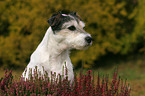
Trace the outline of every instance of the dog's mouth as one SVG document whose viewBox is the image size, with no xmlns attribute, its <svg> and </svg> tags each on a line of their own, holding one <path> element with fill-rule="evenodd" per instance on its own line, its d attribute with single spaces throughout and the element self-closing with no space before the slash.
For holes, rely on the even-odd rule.
<svg viewBox="0 0 145 96">
<path fill-rule="evenodd" d="M 74 47 L 74 49 L 80 50 L 84 50 L 89 49 L 87 48 L 93 44 L 91 43 L 87 44 L 89 43 L 86 44 L 83 46 Z"/>
<path fill-rule="evenodd" d="M 88 47 L 86 46 L 91 46 L 92 44 L 92 40 L 91 42 L 86 44 L 85 46 Z"/>
<path fill-rule="evenodd" d="M 71 44 L 70 48 L 72 49 L 83 50 L 88 49 L 88 47 L 92 45 L 92 41 L 88 42 L 84 41 L 85 42 L 80 42 L 77 44 L 73 44 L 75 43 Z"/>
</svg>

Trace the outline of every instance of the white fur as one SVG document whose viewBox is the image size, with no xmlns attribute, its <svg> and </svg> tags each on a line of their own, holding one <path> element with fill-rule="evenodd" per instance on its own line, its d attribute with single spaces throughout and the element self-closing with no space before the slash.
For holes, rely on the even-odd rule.
<svg viewBox="0 0 145 96">
<path fill-rule="evenodd" d="M 68 69 L 68 78 L 69 80 L 73 80 L 74 75 L 73 74 L 73 66 L 69 57 L 69 50 L 73 48 L 79 49 L 83 49 L 87 47 L 86 44 L 87 46 L 85 39 L 86 36 L 90 36 L 90 34 L 86 33 L 83 29 L 82 27 L 84 27 L 84 23 L 81 22 L 79 25 L 75 20 L 72 20 L 72 21 L 64 23 L 63 27 L 62 25 L 62 30 L 61 30 L 55 34 L 53 32 L 51 28 L 52 27 L 49 27 L 43 39 L 37 48 L 32 54 L 30 60 L 30 61 L 22 75 L 22 77 L 29 79 L 30 79 L 29 72 L 30 70 L 28 69 L 32 68 L 32 74 L 34 74 L 34 70 L 36 65 L 39 72 L 40 70 L 42 75 L 46 73 L 44 71 L 48 72 L 49 77 L 51 72 L 56 72 L 56 75 L 61 74 L 59 75 L 63 75 L 64 71 L 63 67 L 65 67 Z M 73 25 L 76 27 L 76 31 L 72 32 L 71 33 L 69 29 L 66 28 L 68 27 L 72 25 Z M 65 28 L 63 28 L 64 26 Z M 44 66 L 44 70 L 43 68 Z M 66 66 L 65 65 L 66 63 Z"/>
</svg>

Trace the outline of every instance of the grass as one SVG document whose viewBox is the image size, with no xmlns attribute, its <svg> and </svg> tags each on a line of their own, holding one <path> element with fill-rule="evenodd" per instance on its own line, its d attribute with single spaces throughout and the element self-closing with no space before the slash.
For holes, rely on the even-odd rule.
<svg viewBox="0 0 145 96">
<path fill-rule="evenodd" d="M 100 68 L 96 69 L 90 69 L 95 73 L 93 74 L 98 74 L 99 71 L 100 76 L 102 76 L 106 74 L 110 74 L 109 77 L 110 78 L 112 78 L 112 74 L 114 70 L 114 68 L 118 67 L 118 72 L 119 70 L 118 74 L 123 80 L 127 79 L 127 81 L 129 84 L 131 88 L 131 96 L 144 96 L 145 94 L 145 90 L 144 92 L 145 88 L 145 64 L 144 66 L 145 62 L 143 60 L 142 62 L 139 60 L 135 60 L 137 61 L 130 61 L 118 63 L 118 64 L 113 66 Z M 13 70 L 13 73 L 14 79 L 18 79 L 21 75 L 23 71 L 24 70 Z M 0 73 L 0 78 L 3 77 L 4 73 L 4 70 L 2 69 L 0 69 L 1 70 Z M 80 73 L 78 72 L 81 71 L 80 68 L 79 70 L 75 70 L 76 73 Z M 87 70 L 85 69 L 83 71 L 85 74 Z"/>
</svg>

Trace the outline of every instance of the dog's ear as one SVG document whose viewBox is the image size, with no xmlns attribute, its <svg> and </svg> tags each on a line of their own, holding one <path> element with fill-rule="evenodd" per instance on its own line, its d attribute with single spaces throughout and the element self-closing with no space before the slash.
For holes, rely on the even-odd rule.
<svg viewBox="0 0 145 96">
<path fill-rule="evenodd" d="M 60 30 L 58 29 L 59 27 L 59 23 L 60 25 L 62 18 L 62 14 L 60 10 L 57 14 L 53 14 L 49 20 L 48 21 L 49 25 L 52 27 L 53 31 L 56 30 Z"/>
<path fill-rule="evenodd" d="M 76 13 L 77 12 L 73 11 L 69 13 L 71 14 L 69 15 L 75 15 L 76 17 Z"/>
<path fill-rule="evenodd" d="M 48 22 L 50 26 L 53 24 L 55 17 L 54 15 L 49 19 L 48 19 L 47 23 Z"/>
<path fill-rule="evenodd" d="M 81 18 L 75 11 L 71 11 L 73 12 L 70 12 L 70 15 L 74 16 L 81 20 Z"/>
<path fill-rule="evenodd" d="M 46 22 L 48 22 L 50 26 L 54 25 L 55 22 L 53 21 L 56 21 L 61 15 L 61 11 L 60 11 L 57 13 L 52 15 L 51 18 Z"/>
</svg>

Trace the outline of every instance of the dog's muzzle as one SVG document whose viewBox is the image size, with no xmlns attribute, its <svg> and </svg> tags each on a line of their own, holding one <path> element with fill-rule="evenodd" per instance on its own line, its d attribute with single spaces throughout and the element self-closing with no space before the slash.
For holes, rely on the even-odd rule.
<svg viewBox="0 0 145 96">
<path fill-rule="evenodd" d="M 88 36 L 85 38 L 85 41 L 89 44 L 93 43 L 92 42 L 92 37 Z"/>
</svg>

